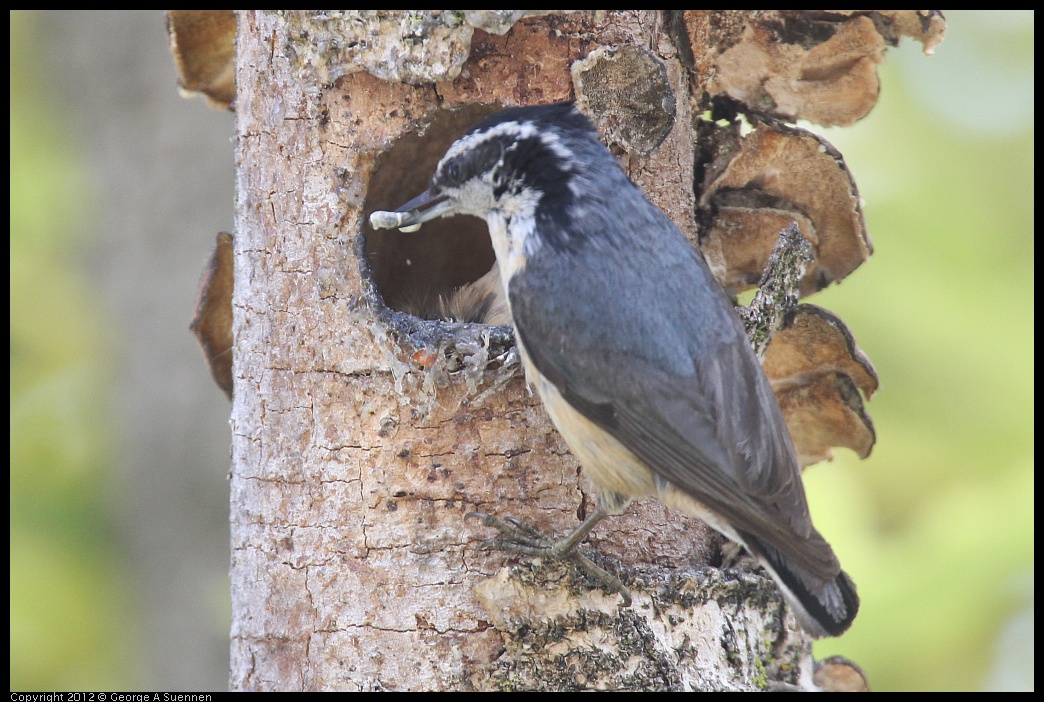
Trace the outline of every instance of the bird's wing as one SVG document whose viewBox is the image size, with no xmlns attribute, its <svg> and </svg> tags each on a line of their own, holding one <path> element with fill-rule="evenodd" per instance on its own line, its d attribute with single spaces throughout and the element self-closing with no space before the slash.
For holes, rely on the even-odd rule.
<svg viewBox="0 0 1044 702">
<path fill-rule="evenodd" d="M 708 285 L 709 270 L 692 270 L 688 263 L 680 270 L 681 277 L 696 276 L 691 280 L 674 281 L 676 295 L 701 293 L 690 328 L 653 319 L 665 309 L 668 317 L 677 312 L 678 296 L 660 296 L 655 311 L 629 300 L 649 301 L 648 294 L 592 289 L 592 277 L 584 290 L 561 276 L 532 276 L 525 270 L 513 277 L 510 292 L 515 328 L 531 361 L 573 407 L 615 437 L 654 472 L 713 511 L 740 533 L 753 533 L 821 578 L 835 577 L 841 568 L 826 541 L 808 538 L 813 531 L 797 461 L 779 407 L 729 301 L 719 289 Z M 547 301 L 558 295 L 571 295 L 571 314 L 550 313 Z M 642 284 L 638 279 L 621 281 L 616 273 L 616 285 Z M 689 355 L 684 359 L 669 359 L 669 353 Z M 672 336 L 669 343 L 656 338 L 658 334 Z"/>
</svg>

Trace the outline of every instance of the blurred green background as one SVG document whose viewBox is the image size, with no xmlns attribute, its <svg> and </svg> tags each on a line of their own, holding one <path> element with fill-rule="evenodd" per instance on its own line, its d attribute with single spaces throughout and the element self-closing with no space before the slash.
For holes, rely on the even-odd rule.
<svg viewBox="0 0 1044 702">
<path fill-rule="evenodd" d="M 232 227 L 232 117 L 178 97 L 160 12 L 11 13 L 11 689 L 225 689 L 228 656 L 227 403 L 210 381 L 187 328 L 201 266 L 217 231 Z M 1034 666 L 1033 483 L 1033 11 L 947 11 L 948 36 L 932 58 L 909 40 L 887 54 L 879 105 L 854 128 L 820 130 L 843 154 L 860 187 L 876 254 L 846 281 L 810 299 L 842 316 L 880 373 L 881 389 L 869 405 L 879 441 L 868 461 L 845 452 L 805 473 L 816 521 L 859 586 L 864 609 L 846 636 L 817 643 L 816 656 L 845 655 L 864 667 L 875 690 L 1031 690 Z"/>
</svg>

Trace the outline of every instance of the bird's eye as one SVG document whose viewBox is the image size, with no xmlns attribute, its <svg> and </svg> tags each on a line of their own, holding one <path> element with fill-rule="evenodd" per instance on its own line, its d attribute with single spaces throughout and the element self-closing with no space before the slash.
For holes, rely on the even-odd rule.
<svg viewBox="0 0 1044 702">
<path fill-rule="evenodd" d="M 446 164 L 443 170 L 444 178 L 448 181 L 456 184 L 460 182 L 462 173 L 462 169 L 460 163 L 455 160 Z"/>
</svg>

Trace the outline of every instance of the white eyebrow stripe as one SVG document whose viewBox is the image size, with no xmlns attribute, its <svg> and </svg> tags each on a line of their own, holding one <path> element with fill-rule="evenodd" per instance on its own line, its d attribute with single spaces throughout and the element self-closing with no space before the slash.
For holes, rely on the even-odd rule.
<svg viewBox="0 0 1044 702">
<path fill-rule="evenodd" d="M 491 139 L 503 136 L 509 136 L 516 141 L 528 138 L 536 138 L 557 156 L 568 161 L 570 153 L 555 133 L 541 130 L 532 122 L 507 121 L 498 124 L 488 129 L 470 134 L 459 139 L 453 144 L 440 161 L 439 167 L 461 154 Z"/>
</svg>

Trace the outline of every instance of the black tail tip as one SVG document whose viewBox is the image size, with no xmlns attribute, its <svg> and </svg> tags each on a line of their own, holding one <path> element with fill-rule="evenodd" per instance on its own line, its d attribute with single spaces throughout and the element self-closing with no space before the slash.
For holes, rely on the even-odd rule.
<svg viewBox="0 0 1044 702">
<path fill-rule="evenodd" d="M 815 638 L 833 637 L 840 636 L 850 627 L 858 612 L 859 600 L 854 583 L 845 572 L 841 571 L 835 579 L 816 591 L 806 586 L 804 582 L 787 573 L 791 578 L 777 577 L 777 581 L 802 628 Z"/>
<path fill-rule="evenodd" d="M 825 581 L 795 567 L 777 551 L 768 545 L 755 539 L 751 539 L 758 557 L 780 587 L 797 620 L 804 630 L 816 638 L 840 636 L 850 627 L 859 610 L 859 598 L 854 584 L 845 571 L 840 571 L 833 580 Z"/>
</svg>

